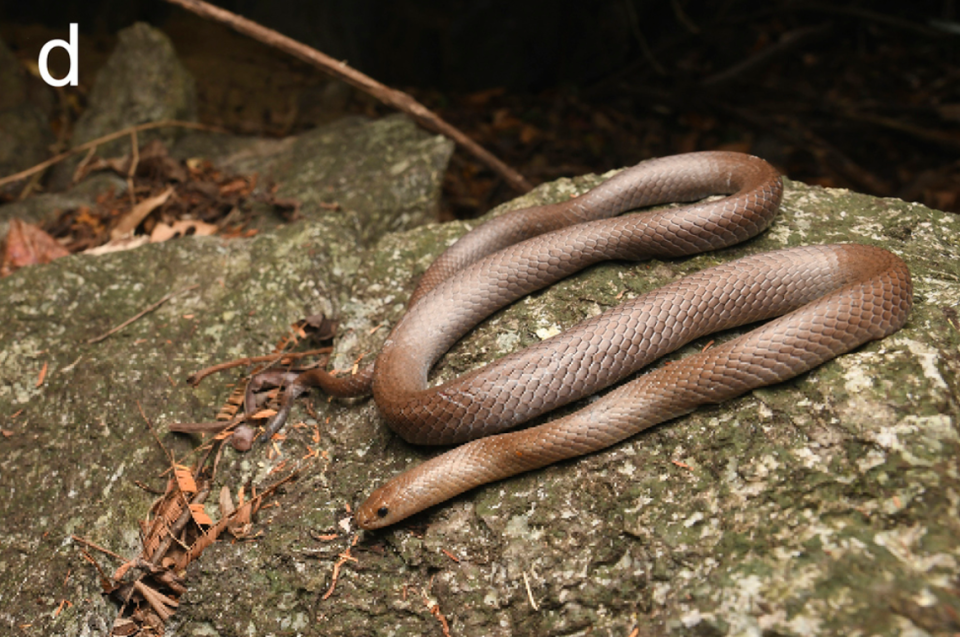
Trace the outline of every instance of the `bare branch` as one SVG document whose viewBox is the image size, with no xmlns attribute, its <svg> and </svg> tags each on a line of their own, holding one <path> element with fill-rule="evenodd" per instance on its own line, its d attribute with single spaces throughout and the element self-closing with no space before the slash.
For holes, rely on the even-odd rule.
<svg viewBox="0 0 960 637">
<path fill-rule="evenodd" d="M 508 166 L 456 128 L 442 119 L 406 93 L 386 86 L 348 66 L 346 62 L 336 60 L 316 50 L 282 34 L 243 17 L 199 0 L 166 0 L 169 2 L 203 17 L 225 24 L 241 33 L 287 53 L 373 96 L 385 104 L 408 114 L 425 128 L 450 138 L 500 175 L 517 191 L 524 193 L 532 189 L 532 185 L 519 173 Z"/>
</svg>

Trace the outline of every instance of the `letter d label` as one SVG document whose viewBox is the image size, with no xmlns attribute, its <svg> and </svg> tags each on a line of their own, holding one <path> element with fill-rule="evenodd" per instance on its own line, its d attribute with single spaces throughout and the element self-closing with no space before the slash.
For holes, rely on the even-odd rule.
<svg viewBox="0 0 960 637">
<path fill-rule="evenodd" d="M 38 61 L 39 71 L 43 80 L 50 86 L 61 87 L 66 85 L 77 86 L 78 82 L 78 23 L 70 23 L 69 28 L 70 42 L 58 39 L 45 43 L 41 50 Z M 59 46 L 67 51 L 70 61 L 68 74 L 62 79 L 55 79 L 49 72 L 47 64 L 48 57 L 52 49 Z"/>
</svg>

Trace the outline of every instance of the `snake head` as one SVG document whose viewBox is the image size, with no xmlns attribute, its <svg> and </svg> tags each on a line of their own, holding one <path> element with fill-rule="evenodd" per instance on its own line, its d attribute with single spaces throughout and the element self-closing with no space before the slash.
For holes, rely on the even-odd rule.
<svg viewBox="0 0 960 637">
<path fill-rule="evenodd" d="M 373 530 L 391 525 L 417 512 L 421 507 L 415 507 L 405 506 L 407 499 L 396 481 L 391 481 L 373 492 L 356 511 L 355 519 L 359 527 L 366 530 Z"/>
<path fill-rule="evenodd" d="M 355 519 L 360 528 L 370 530 L 385 527 L 396 523 L 429 507 L 444 501 L 466 489 L 456 487 L 457 481 L 452 478 L 449 467 L 441 461 L 441 456 L 424 463 L 394 478 L 374 491 L 357 509 Z"/>
<path fill-rule="evenodd" d="M 368 499 L 356 512 L 355 519 L 359 527 L 366 530 L 371 530 L 384 527 L 392 523 L 390 520 L 392 516 L 389 506 L 384 504 L 371 504 Z"/>
</svg>

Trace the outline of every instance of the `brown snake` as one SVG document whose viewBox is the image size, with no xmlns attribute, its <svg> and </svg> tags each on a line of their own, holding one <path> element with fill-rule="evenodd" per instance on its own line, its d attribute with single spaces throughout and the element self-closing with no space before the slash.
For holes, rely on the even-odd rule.
<svg viewBox="0 0 960 637">
<path fill-rule="evenodd" d="M 319 369 L 304 373 L 288 388 L 281 411 L 268 429 L 274 432 L 285 419 L 295 397 L 312 385 L 343 397 L 372 391 L 378 408 L 394 432 L 416 444 L 464 444 L 399 475 L 372 493 L 356 512 L 357 523 L 366 530 L 385 526 L 477 486 L 613 445 L 655 424 L 690 412 L 700 405 L 721 402 L 758 387 L 784 381 L 871 340 L 890 335 L 903 325 L 913 302 L 909 271 L 899 258 L 880 248 L 851 244 L 794 248 L 747 257 L 696 273 L 613 308 L 565 332 L 435 387 L 429 387 L 428 372 L 440 357 L 479 322 L 507 304 L 599 261 L 677 257 L 730 246 L 762 232 L 772 220 L 782 199 L 782 181 L 773 167 L 756 157 L 730 152 L 704 152 L 647 161 L 625 170 L 581 196 L 560 203 L 509 212 L 474 229 L 441 255 L 422 277 L 405 314 L 391 332 L 374 364 L 355 376 L 336 378 Z M 777 317 L 744 335 L 636 378 L 574 413 L 538 426 L 509 433 L 500 433 L 566 403 L 588 396 L 630 375 L 656 359 L 705 334 Z M 665 202 L 693 201 L 720 193 L 728 197 L 678 208 L 618 216 L 621 212 Z"/>
</svg>

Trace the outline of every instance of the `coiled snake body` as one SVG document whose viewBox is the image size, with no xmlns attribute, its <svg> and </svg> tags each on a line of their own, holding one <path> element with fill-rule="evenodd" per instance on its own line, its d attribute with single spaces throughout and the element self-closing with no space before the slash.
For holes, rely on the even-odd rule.
<svg viewBox="0 0 960 637">
<path fill-rule="evenodd" d="M 793 248 L 749 257 L 696 273 L 606 311 L 559 335 L 431 389 L 426 377 L 433 364 L 475 325 L 501 307 L 592 264 L 611 259 L 671 258 L 726 247 L 753 237 L 769 225 L 782 199 L 782 180 L 769 164 L 752 156 L 726 152 L 702 152 L 647 161 L 622 172 L 583 195 L 561 203 L 510 212 L 475 228 L 440 256 L 422 277 L 405 314 L 390 333 L 373 366 L 353 377 L 337 378 L 318 370 L 304 373 L 287 391 L 279 422 L 285 418 L 292 400 L 307 387 L 318 385 L 334 395 L 356 395 L 372 389 L 376 404 L 391 428 L 410 442 L 421 444 L 464 444 L 399 475 L 372 493 L 356 512 L 357 523 L 366 530 L 386 526 L 479 485 L 610 446 L 650 426 L 759 387 L 786 380 L 873 339 L 883 338 L 903 326 L 913 301 L 909 271 L 899 258 L 880 248 L 850 244 Z M 594 393 L 634 373 L 657 358 L 705 334 L 777 317 L 744 335 L 636 378 L 574 413 L 539 426 L 508 433 L 502 432 L 556 407 Z M 622 212 L 659 203 L 698 200 L 717 193 L 729 196 L 680 208 L 617 216 Z"/>
</svg>

